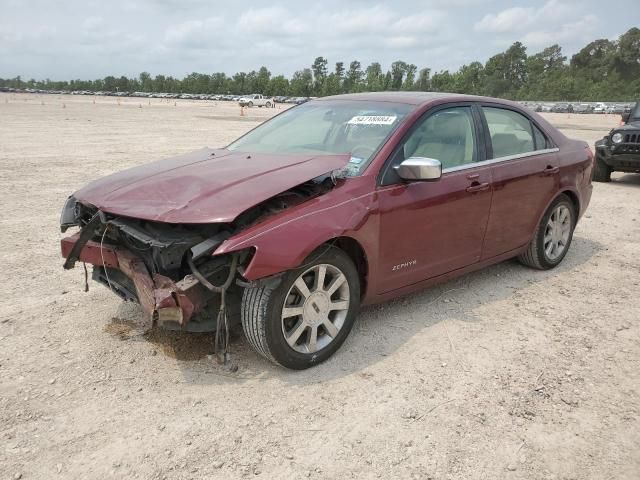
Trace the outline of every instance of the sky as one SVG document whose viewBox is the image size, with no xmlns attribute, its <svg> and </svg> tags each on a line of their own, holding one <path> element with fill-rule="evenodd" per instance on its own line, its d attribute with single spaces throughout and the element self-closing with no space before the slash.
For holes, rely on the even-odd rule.
<svg viewBox="0 0 640 480">
<path fill-rule="evenodd" d="M 384 2 L 354 0 L 307 2 L 303 0 L 262 1 L 254 0 L 112 0 L 108 2 L 91 0 L 0 0 L 0 76 L 58 80 L 103 78 L 108 75 L 133 77 L 144 71 L 181 77 L 193 72 L 201 73 L 251 71 L 266 65 L 272 73 L 290 76 L 294 71 L 309 66 L 318 55 L 327 58 L 331 69 L 337 61 L 359 60 L 364 68 L 373 61 L 379 61 L 386 70 L 394 60 L 401 60 L 437 71 L 444 69 L 456 70 L 463 64 L 478 60 L 484 63 L 489 57 L 504 50 L 515 41 L 523 42 L 531 55 L 554 43 L 560 44 L 568 57 L 596 38 L 616 38 L 633 26 L 640 27 L 640 7 L 637 0 L 535 0 L 524 2 L 501 0 L 399 0 Z"/>
</svg>

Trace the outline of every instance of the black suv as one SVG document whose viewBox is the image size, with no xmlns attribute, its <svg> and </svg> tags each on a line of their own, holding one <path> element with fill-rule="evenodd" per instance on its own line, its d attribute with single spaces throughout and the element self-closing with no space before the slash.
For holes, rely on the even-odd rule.
<svg viewBox="0 0 640 480">
<path fill-rule="evenodd" d="M 631 112 L 622 114 L 622 125 L 611 130 L 607 136 L 596 142 L 596 159 L 593 177 L 593 181 L 608 182 L 613 171 L 632 173 L 640 173 L 640 101 L 635 104 Z"/>
</svg>

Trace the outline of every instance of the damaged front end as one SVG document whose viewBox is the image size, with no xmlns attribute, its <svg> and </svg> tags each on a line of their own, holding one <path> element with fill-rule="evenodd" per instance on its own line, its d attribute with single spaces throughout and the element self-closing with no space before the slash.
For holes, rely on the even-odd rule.
<svg viewBox="0 0 640 480">
<path fill-rule="evenodd" d="M 226 321 L 225 302 L 231 321 L 239 317 L 242 288 L 246 284 L 242 274 L 255 252 L 252 248 L 222 255 L 213 255 L 214 251 L 228 238 L 268 217 L 327 192 L 336 184 L 332 175 L 324 175 L 288 190 L 247 210 L 230 223 L 200 224 L 175 224 L 126 217 L 102 211 L 86 202 L 81 202 L 72 196 L 67 201 L 61 214 L 61 231 L 66 232 L 69 228 L 78 227 L 79 231 L 61 240 L 61 247 L 65 270 L 73 268 L 77 262 L 93 265 L 92 278 L 110 289 L 124 300 L 139 303 L 155 324 L 168 329 L 200 332 L 219 330 L 220 313 L 224 312 Z"/>
<path fill-rule="evenodd" d="M 65 269 L 73 268 L 78 261 L 93 265 L 92 278 L 110 289 L 124 300 L 138 302 L 153 321 L 164 328 L 194 331 L 205 331 L 216 330 L 211 318 L 199 319 L 194 317 L 208 306 L 215 307 L 219 302 L 217 293 L 206 288 L 194 274 L 194 270 L 214 284 L 222 284 L 228 276 L 236 277 L 237 271 L 231 271 L 232 263 L 236 263 L 236 267 L 246 265 L 252 254 L 250 250 L 222 256 L 211 256 L 212 252 L 232 233 L 223 225 L 174 225 L 117 217 L 77 202 L 71 196 L 64 209 L 60 228 L 65 231 L 72 226 L 81 227 L 78 233 L 62 239 L 61 244 L 62 256 L 66 258 L 64 265 Z"/>
</svg>

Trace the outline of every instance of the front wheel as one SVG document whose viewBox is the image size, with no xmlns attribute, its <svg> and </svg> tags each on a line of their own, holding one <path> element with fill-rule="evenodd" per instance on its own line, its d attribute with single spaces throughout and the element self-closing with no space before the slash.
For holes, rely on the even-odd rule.
<svg viewBox="0 0 640 480">
<path fill-rule="evenodd" d="M 351 330 L 359 307 L 360 293 L 359 275 L 352 261 L 346 253 L 338 248 L 329 246 L 307 258 L 302 267 L 285 273 L 279 285 L 274 288 L 266 285 L 244 288 L 241 312 L 242 324 L 247 339 L 256 352 L 275 363 L 291 369 L 305 369 L 327 360 L 342 344 Z"/>
<path fill-rule="evenodd" d="M 577 218 L 577 213 L 573 203 L 567 195 L 563 194 L 558 196 L 546 211 L 534 234 L 533 238 L 526 252 L 517 258 L 523 264 L 536 269 L 545 270 L 553 268 L 563 260 L 570 246 Z"/>
<path fill-rule="evenodd" d="M 596 150 L 595 161 L 593 173 L 593 181 L 600 182 L 610 182 L 611 178 L 612 168 L 606 164 L 598 150 Z"/>
</svg>

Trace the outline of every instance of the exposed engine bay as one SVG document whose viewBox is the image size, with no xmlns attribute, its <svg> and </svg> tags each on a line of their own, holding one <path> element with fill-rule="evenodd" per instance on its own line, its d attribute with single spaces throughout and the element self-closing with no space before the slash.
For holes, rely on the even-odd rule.
<svg viewBox="0 0 640 480">
<path fill-rule="evenodd" d="M 140 303 L 156 323 L 165 328 L 192 331 L 215 331 L 218 327 L 214 313 L 226 308 L 220 297 L 227 295 L 232 317 L 245 283 L 242 277 L 244 269 L 254 255 L 251 249 L 231 254 L 212 256 L 213 252 L 227 239 L 241 231 L 285 210 L 325 193 L 336 185 L 337 178 L 331 174 L 326 174 L 289 189 L 245 211 L 231 223 L 205 224 L 180 224 L 157 222 L 114 215 L 78 201 L 73 197 L 69 198 L 62 212 L 60 229 L 64 232 L 73 227 L 79 227 L 79 233 L 63 240 L 62 246 L 66 269 L 72 268 L 79 261 L 93 264 L 92 279 L 106 286 L 125 300 Z"/>
</svg>

